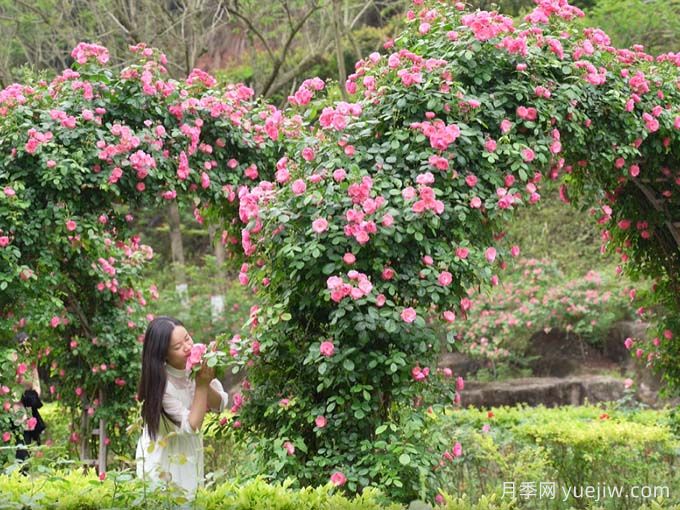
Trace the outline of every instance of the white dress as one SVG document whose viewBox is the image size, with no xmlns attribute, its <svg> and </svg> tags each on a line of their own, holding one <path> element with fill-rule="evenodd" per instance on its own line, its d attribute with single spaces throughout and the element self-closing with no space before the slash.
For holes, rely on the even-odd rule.
<svg viewBox="0 0 680 510">
<path fill-rule="evenodd" d="M 194 430 L 189 423 L 189 415 L 194 396 L 196 383 L 189 376 L 189 372 L 166 365 L 167 381 L 162 403 L 164 412 L 180 426 L 161 418 L 156 441 L 151 440 L 146 425 L 138 442 L 136 452 L 137 476 L 155 482 L 172 482 L 184 490 L 189 498 L 193 498 L 198 487 L 203 485 L 204 467 L 203 437 L 200 430 Z M 219 408 L 211 410 L 221 412 L 227 404 L 228 396 L 218 379 L 213 379 L 210 383 L 211 387 L 220 394 L 222 400 Z"/>
</svg>

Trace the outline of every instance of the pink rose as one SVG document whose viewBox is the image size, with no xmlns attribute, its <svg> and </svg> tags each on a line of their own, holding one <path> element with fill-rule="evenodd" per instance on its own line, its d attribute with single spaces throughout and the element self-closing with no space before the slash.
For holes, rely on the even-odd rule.
<svg viewBox="0 0 680 510">
<path fill-rule="evenodd" d="M 68 220 L 67 222 L 66 220 L 66 228 L 67 230 L 72 232 L 73 231 L 77 228 L 77 226 L 76 222 L 72 220 Z"/>
<path fill-rule="evenodd" d="M 317 218 L 319 219 L 314 220 L 312 224 L 312 230 L 318 234 L 319 234 L 327 230 L 328 228 L 328 222 L 326 219 L 322 218 Z"/>
<path fill-rule="evenodd" d="M 315 422 L 316 426 L 319 428 L 323 428 L 325 427 L 327 423 L 327 418 L 326 420 L 325 416 L 320 415 L 316 417 Z"/>
<path fill-rule="evenodd" d="M 464 247 L 460 247 L 456 249 L 456 256 L 460 258 L 461 259 L 465 259 L 468 257 L 469 253 L 469 249 Z"/>
<path fill-rule="evenodd" d="M 416 311 L 411 307 L 409 307 L 404 309 L 401 313 L 401 317 L 404 322 L 410 323 L 414 322 L 417 316 L 417 315 Z"/>
<path fill-rule="evenodd" d="M 521 151 L 522 152 L 522 156 L 525 162 L 530 162 L 534 160 L 535 158 L 535 154 L 533 150 L 529 148 L 526 148 Z"/>
<path fill-rule="evenodd" d="M 493 263 L 496 257 L 497 253 L 496 249 L 492 247 L 488 247 L 485 253 L 486 258 L 489 263 Z"/>
<path fill-rule="evenodd" d="M 402 190 L 402 195 L 403 199 L 408 201 L 409 200 L 413 199 L 416 195 L 416 190 L 412 187 L 410 186 Z"/>
<path fill-rule="evenodd" d="M 333 173 L 333 178 L 336 182 L 340 182 L 344 180 L 345 179 L 347 175 L 345 170 L 341 168 L 340 169 L 336 169 Z"/>
<path fill-rule="evenodd" d="M 381 275 L 382 279 L 386 280 L 390 280 L 394 277 L 395 273 L 395 272 L 392 268 L 388 267 L 387 267 L 385 268 L 384 268 Z"/>
<path fill-rule="evenodd" d="M 320 352 L 322 356 L 328 357 L 332 356 L 334 353 L 334 344 L 330 341 L 325 341 L 321 343 L 320 348 Z"/>
<path fill-rule="evenodd" d="M 452 282 L 452 275 L 449 271 L 444 271 L 438 275 L 438 283 L 443 286 L 447 286 L 451 284 Z"/>
<path fill-rule="evenodd" d="M 37 418 L 33 417 L 32 417 L 28 419 L 26 423 L 26 429 L 29 431 L 33 431 L 35 428 L 37 424 Z"/>
<path fill-rule="evenodd" d="M 191 369 L 202 362 L 202 358 L 208 348 L 202 343 L 198 343 L 193 345 L 189 356 L 186 363 L 186 371 Z"/>
<path fill-rule="evenodd" d="M 295 447 L 294 446 L 291 442 L 287 441 L 283 443 L 283 448 L 287 451 L 287 455 L 294 455 L 295 451 Z"/>
<path fill-rule="evenodd" d="M 336 471 L 331 475 L 330 480 L 332 484 L 336 486 L 340 486 L 344 485 L 347 481 L 347 479 L 345 475 L 341 472 L 340 471 Z"/>
<path fill-rule="evenodd" d="M 346 264 L 351 265 L 355 263 L 356 262 L 356 258 L 354 254 L 348 252 L 343 256 L 343 260 Z"/>
<path fill-rule="evenodd" d="M 292 190 L 294 194 L 298 196 L 302 194 L 306 191 L 306 183 L 301 179 L 296 179 L 292 184 Z"/>
<path fill-rule="evenodd" d="M 385 227 L 389 227 L 394 223 L 394 219 L 392 215 L 388 214 L 385 214 L 382 219 L 382 225 Z"/>
<path fill-rule="evenodd" d="M 385 302 L 386 302 L 386 298 L 384 294 L 378 294 L 376 297 L 376 306 L 380 307 L 384 306 Z"/>
<path fill-rule="evenodd" d="M 458 457 L 462 456 L 462 445 L 458 442 L 456 442 L 452 450 L 454 457 Z"/>
</svg>

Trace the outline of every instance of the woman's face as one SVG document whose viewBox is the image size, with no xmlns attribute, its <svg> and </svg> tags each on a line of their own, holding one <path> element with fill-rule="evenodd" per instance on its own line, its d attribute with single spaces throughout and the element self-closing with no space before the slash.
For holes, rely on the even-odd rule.
<svg viewBox="0 0 680 510">
<path fill-rule="evenodd" d="M 171 336 L 166 358 L 167 363 L 173 367 L 179 369 L 184 369 L 192 347 L 193 347 L 193 341 L 191 337 L 183 326 L 175 326 Z"/>
</svg>

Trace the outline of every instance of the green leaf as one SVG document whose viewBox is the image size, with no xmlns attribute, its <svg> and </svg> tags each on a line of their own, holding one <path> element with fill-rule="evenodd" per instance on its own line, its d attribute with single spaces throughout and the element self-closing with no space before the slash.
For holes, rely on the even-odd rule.
<svg viewBox="0 0 680 510">
<path fill-rule="evenodd" d="M 353 371 L 355 367 L 354 362 L 348 359 L 345 359 L 343 363 L 343 367 L 348 371 Z"/>
<path fill-rule="evenodd" d="M 400 455 L 399 460 L 400 464 L 407 466 L 410 464 L 410 457 L 407 453 L 403 453 L 405 454 Z"/>
</svg>

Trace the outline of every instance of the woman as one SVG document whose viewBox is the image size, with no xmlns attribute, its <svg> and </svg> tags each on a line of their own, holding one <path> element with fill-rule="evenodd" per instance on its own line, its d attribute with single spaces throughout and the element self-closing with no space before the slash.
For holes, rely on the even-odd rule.
<svg viewBox="0 0 680 510">
<path fill-rule="evenodd" d="M 208 408 L 221 413 L 226 405 L 228 397 L 221 384 L 214 376 L 214 370 L 203 364 L 194 381 L 189 377 L 190 372 L 184 369 L 194 342 L 180 321 L 169 317 L 157 317 L 149 323 L 145 334 L 142 358 L 142 369 L 138 397 L 142 404 L 142 414 L 144 429 L 137 446 L 136 456 L 138 477 L 154 481 L 170 481 L 185 490 L 188 497 L 193 497 L 197 488 L 203 484 L 204 466 L 203 442 L 201 428 Z"/>
<path fill-rule="evenodd" d="M 29 446 L 33 441 L 39 446 L 41 443 L 40 436 L 45 429 L 45 424 L 38 410 L 43 406 L 41 399 L 41 389 L 39 376 L 37 365 L 33 363 L 30 377 L 24 377 L 22 383 L 24 387 L 24 391 L 21 398 L 21 403 L 30 414 L 17 441 L 17 445 L 22 445 Z M 26 356 L 31 357 L 31 351 L 29 337 L 26 333 L 20 332 L 14 337 L 18 344 L 19 348 Z M 16 460 L 25 461 L 29 456 L 29 451 L 24 447 L 18 446 L 15 454 Z"/>
</svg>

